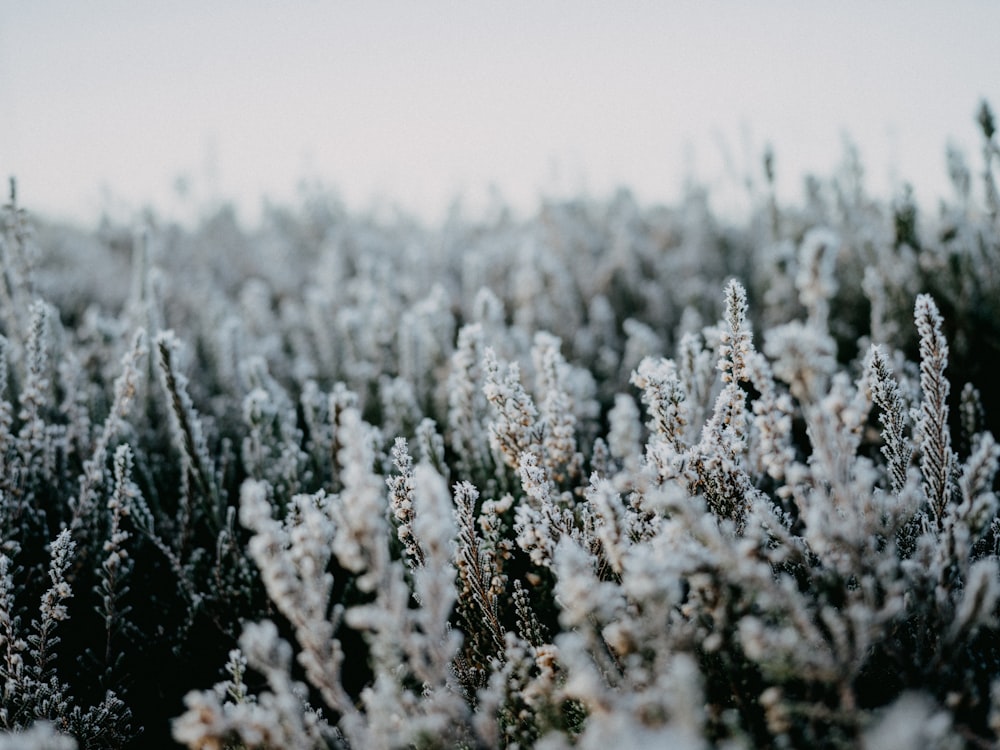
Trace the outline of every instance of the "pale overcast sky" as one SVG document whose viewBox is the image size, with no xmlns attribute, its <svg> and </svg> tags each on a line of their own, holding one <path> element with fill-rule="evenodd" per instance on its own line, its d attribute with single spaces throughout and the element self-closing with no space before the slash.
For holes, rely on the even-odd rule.
<svg viewBox="0 0 1000 750">
<path fill-rule="evenodd" d="M 0 0 L 0 174 L 17 174 L 23 204 L 35 211 L 93 222 L 109 194 L 120 209 L 135 210 L 149 202 L 166 214 L 177 209 L 176 178 L 187 177 L 193 200 L 233 199 L 249 219 L 265 194 L 288 201 L 302 178 L 333 186 L 351 207 L 365 208 L 380 194 L 430 219 L 439 218 L 454 195 L 465 191 L 474 205 L 493 183 L 515 208 L 530 210 L 539 193 L 604 195 L 626 184 L 645 202 L 676 200 L 690 173 L 724 193 L 726 152 L 739 172 L 757 165 L 765 143 L 774 144 L 780 186 L 787 197 L 798 198 L 804 172 L 828 174 L 841 159 L 845 131 L 860 147 L 872 189 L 887 195 L 903 180 L 914 181 L 920 197 L 931 202 L 945 190 L 944 148 L 949 139 L 968 148 L 971 163 L 979 164 L 973 114 L 983 96 L 1000 109 L 1000 3 L 991 1 L 675 2 L 518 0 L 486 3 L 435 0 L 384 2 L 165 0 Z"/>
</svg>

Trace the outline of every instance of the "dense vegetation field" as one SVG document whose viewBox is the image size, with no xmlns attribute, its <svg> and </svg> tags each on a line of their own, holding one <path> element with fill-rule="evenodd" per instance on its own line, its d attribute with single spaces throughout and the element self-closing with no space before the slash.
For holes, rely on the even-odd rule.
<svg viewBox="0 0 1000 750">
<path fill-rule="evenodd" d="M 766 157 L 751 218 L 736 226 L 713 214 L 709 195 L 694 189 L 675 207 L 645 207 L 624 191 L 609 200 L 545 204 L 529 219 L 451 220 L 436 228 L 348 213 L 329 195 L 315 194 L 296 209 L 271 208 L 260 228 L 249 233 L 224 208 L 192 230 L 151 221 L 138 231 L 109 224 L 89 233 L 32 219 L 13 190 L 3 213 L 0 291 L 0 726 L 1 747 L 381 748 L 832 747 L 993 747 L 1000 736 L 1000 508 L 996 499 L 1000 281 L 1000 213 L 993 118 L 982 105 L 983 156 L 947 155 L 955 195 L 923 214 L 906 189 L 890 199 L 868 196 L 856 157 L 830 178 L 811 178 L 801 206 L 776 202 Z"/>
</svg>

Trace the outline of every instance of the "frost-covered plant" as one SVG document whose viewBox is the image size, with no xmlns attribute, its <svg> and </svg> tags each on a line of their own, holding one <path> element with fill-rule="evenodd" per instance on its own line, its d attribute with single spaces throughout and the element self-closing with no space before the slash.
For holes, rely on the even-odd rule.
<svg viewBox="0 0 1000 750">
<path fill-rule="evenodd" d="M 996 425 L 1000 409 L 991 369 L 1000 339 L 1000 252 L 992 114 L 984 104 L 977 116 L 985 141 L 981 177 L 953 150 L 949 164 L 957 196 L 926 216 L 906 189 L 885 202 L 867 196 L 856 151 L 830 180 L 810 179 L 803 206 L 779 204 L 773 190 L 774 153 L 765 158 L 767 186 L 746 226 L 729 226 L 711 213 L 707 194 L 694 188 L 677 209 L 641 206 L 624 190 L 610 200 L 546 203 L 528 219 L 453 217 L 434 230 L 407 219 L 349 213 L 327 194 L 308 194 L 300 211 L 272 207 L 253 233 L 222 208 L 196 228 L 102 229 L 90 234 L 30 220 L 11 194 L 0 234 L 0 653 L 5 681 L 0 742 L 89 747 L 177 742 L 192 747 L 541 747 L 655 746 L 720 747 L 880 746 L 889 736 L 923 746 L 990 746 L 1000 732 L 1000 584 Z"/>
<path fill-rule="evenodd" d="M 60 641 L 60 624 L 69 619 L 67 601 L 74 595 L 67 576 L 76 549 L 68 530 L 63 530 L 52 543 L 48 571 L 49 586 L 42 595 L 36 617 L 24 625 L 15 593 L 13 561 L 5 555 L 0 555 L 0 640 L 4 653 L 0 674 L 4 682 L 0 718 L 4 729 L 23 731 L 32 728 L 29 734 L 40 742 L 47 732 L 41 727 L 33 728 L 39 721 L 50 722 L 62 732 L 75 737 L 83 747 L 121 747 L 132 735 L 131 712 L 115 693 L 109 689 L 99 704 L 84 708 L 72 695 L 70 685 L 62 680 L 56 666 Z"/>
<path fill-rule="evenodd" d="M 917 438 L 908 436 L 899 387 L 877 347 L 856 385 L 837 374 L 824 394 L 801 390 L 793 399 L 753 348 L 743 287 L 731 281 L 718 341 L 719 381 L 714 406 L 696 439 L 685 440 L 684 392 L 674 361 L 644 361 L 635 380 L 652 415 L 645 447 L 578 493 L 559 491 L 533 403 L 514 373 L 501 382 L 487 352 L 484 389 L 497 406 L 490 432 L 496 452 L 525 446 L 516 463 L 518 488 L 499 505 L 483 502 L 476 522 L 479 493 L 468 481 L 445 493 L 440 475 L 426 463 L 414 467 L 402 439 L 393 448 L 395 471 L 381 491 L 369 473 L 376 457 L 359 458 L 340 495 L 295 498 L 284 528 L 271 518 L 265 486 L 244 487 L 243 522 L 256 532 L 250 548 L 272 551 L 255 555 L 273 600 L 294 627 L 307 682 L 324 699 L 320 735 L 348 747 L 450 746 L 454 743 L 596 747 L 616 735 L 637 742 L 853 745 L 888 728 L 902 707 L 882 715 L 876 710 L 921 688 L 949 726 L 974 735 L 984 732 L 991 693 L 990 673 L 977 671 L 996 633 L 1000 577 L 993 547 L 982 546 L 997 507 L 992 491 L 999 453 L 989 433 L 982 433 L 962 473 L 963 504 L 940 500 L 941 455 L 953 466 L 941 386 L 946 348 L 931 298 L 917 300 L 922 353 Z M 259 713 L 245 726 L 234 722 L 242 704 L 193 693 L 174 735 L 194 748 L 233 734 L 256 747 L 291 720 L 277 715 L 262 736 Z M 366 682 L 354 701 L 345 691 L 348 656 L 341 643 L 351 629 L 363 634 Z M 885 424 L 885 464 L 876 464 L 861 448 L 873 399 Z M 350 606 L 332 604 L 331 550 L 364 597 Z M 295 717 L 312 716 L 304 688 L 284 688 L 269 676 L 268 704 L 299 691 Z M 788 422 L 803 418 L 812 458 L 798 461 Z M 388 518 L 394 518 L 401 547 L 399 562 L 389 556 Z M 346 420 L 357 447 L 371 444 L 353 415 Z M 362 486 L 371 488 L 349 503 L 360 515 L 337 509 Z M 347 547 L 338 546 L 339 529 L 352 529 Z M 949 488 L 959 486 L 958 469 L 950 470 Z"/>
</svg>

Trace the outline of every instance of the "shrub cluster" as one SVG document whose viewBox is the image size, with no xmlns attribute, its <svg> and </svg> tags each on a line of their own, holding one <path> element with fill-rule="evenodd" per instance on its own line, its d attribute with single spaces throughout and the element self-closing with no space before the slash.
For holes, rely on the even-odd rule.
<svg viewBox="0 0 1000 750">
<path fill-rule="evenodd" d="M 768 155 L 751 219 L 735 228 L 714 216 L 706 193 L 692 189 L 678 208 L 640 207 L 626 191 L 609 200 L 545 204 L 534 218 L 451 219 L 433 230 L 407 219 L 350 214 L 327 194 L 309 195 L 299 210 L 270 207 L 260 229 L 247 233 L 224 208 L 193 230 L 155 224 L 134 235 L 108 223 L 90 235 L 28 219 L 11 187 L 0 248 L 0 747 L 383 748 L 824 747 L 989 747 L 1000 739 L 1000 511 L 995 491 L 1000 448 L 994 438 L 1000 351 L 1000 204 L 992 114 L 982 105 L 983 173 L 977 178 L 956 151 L 947 157 L 955 193 L 932 218 L 921 216 L 908 190 L 886 203 L 867 196 L 856 156 L 829 180 L 810 179 L 804 206 L 786 207 L 775 200 Z"/>
</svg>

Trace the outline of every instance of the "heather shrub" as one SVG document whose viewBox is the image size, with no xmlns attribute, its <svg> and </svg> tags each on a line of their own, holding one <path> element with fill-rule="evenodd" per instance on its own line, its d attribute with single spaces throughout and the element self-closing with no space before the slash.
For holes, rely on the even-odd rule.
<svg viewBox="0 0 1000 750">
<path fill-rule="evenodd" d="M 348 213 L 330 195 L 312 194 L 300 209 L 273 208 L 252 233 L 224 208 L 198 226 L 103 227 L 91 235 L 28 218 L 13 188 L 2 215 L 0 305 L 0 744 L 36 747 L 482 748 L 715 747 L 986 747 L 1000 733 L 1000 518 L 995 490 L 1000 450 L 995 440 L 1000 238 L 992 114 L 979 110 L 985 156 L 979 182 L 960 153 L 947 156 L 955 193 L 934 218 L 921 215 L 908 189 L 888 201 L 867 196 L 855 153 L 831 179 L 811 178 L 803 206 L 778 205 L 768 153 L 756 209 L 746 224 L 731 226 L 711 212 L 708 195 L 695 189 L 675 208 L 641 206 L 625 191 L 608 200 L 545 204 L 529 219 L 453 217 L 441 227 Z"/>
</svg>

